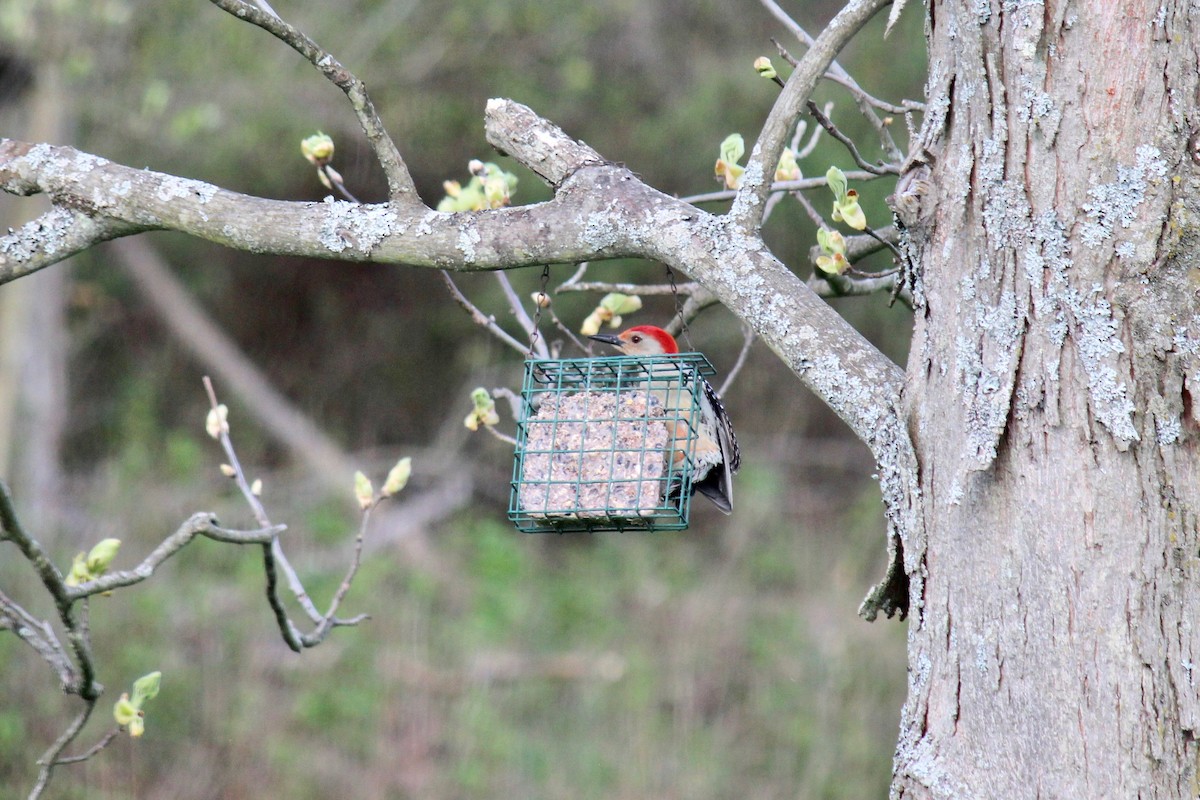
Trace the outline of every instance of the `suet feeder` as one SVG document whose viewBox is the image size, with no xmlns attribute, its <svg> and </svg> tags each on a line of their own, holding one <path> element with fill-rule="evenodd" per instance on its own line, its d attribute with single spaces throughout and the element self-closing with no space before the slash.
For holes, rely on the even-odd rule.
<svg viewBox="0 0 1200 800">
<path fill-rule="evenodd" d="M 698 352 L 664 356 L 629 356 L 577 359 L 526 360 L 523 384 L 521 417 L 518 421 L 509 518 L 523 532 L 573 532 L 686 530 L 692 491 L 691 470 L 700 415 L 701 377 L 716 373 L 711 364 Z"/>
</svg>

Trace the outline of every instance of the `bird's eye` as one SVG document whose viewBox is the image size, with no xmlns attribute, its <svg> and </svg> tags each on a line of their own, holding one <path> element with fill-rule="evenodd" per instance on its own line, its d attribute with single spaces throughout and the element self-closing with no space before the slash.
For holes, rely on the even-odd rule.
<svg viewBox="0 0 1200 800">
<path fill-rule="evenodd" d="M 641 340 L 641 336 L 639 335 L 633 335 L 635 336 L 631 337 L 631 341 L 636 344 L 640 342 Z"/>
</svg>

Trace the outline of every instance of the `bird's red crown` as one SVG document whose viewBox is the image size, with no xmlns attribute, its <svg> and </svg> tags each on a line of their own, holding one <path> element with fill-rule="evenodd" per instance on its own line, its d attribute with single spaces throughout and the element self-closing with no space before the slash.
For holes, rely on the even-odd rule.
<svg viewBox="0 0 1200 800">
<path fill-rule="evenodd" d="M 676 354 L 680 352 L 676 341 L 671 334 L 659 327 L 650 325 L 640 325 L 632 327 L 620 334 L 620 338 L 636 344 L 635 336 L 645 336 L 656 340 L 661 347 L 664 354 Z"/>
</svg>

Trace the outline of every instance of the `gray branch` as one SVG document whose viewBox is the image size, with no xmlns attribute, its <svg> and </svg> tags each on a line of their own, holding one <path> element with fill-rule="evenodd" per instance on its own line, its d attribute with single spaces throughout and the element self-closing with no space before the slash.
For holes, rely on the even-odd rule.
<svg viewBox="0 0 1200 800">
<path fill-rule="evenodd" d="M 730 214 L 745 231 L 755 230 L 761 222 L 773 175 L 791 130 L 820 79 L 843 47 L 889 0 L 851 0 L 830 22 L 812 44 L 793 72 L 776 101 L 751 152 L 741 186 Z"/>
<path fill-rule="evenodd" d="M 291 47 L 305 58 L 329 80 L 346 94 L 365 134 L 385 173 L 392 202 L 397 204 L 423 207 L 405 163 L 398 149 L 386 131 L 362 82 L 329 53 L 320 47 L 300 30 L 282 20 L 272 9 L 264 10 L 241 0 L 209 0 L 215 5 L 236 17 L 262 28 Z"/>
<path fill-rule="evenodd" d="M 233 544 L 268 544 L 287 528 L 284 524 L 250 531 L 228 529 L 220 527 L 214 514 L 208 512 L 199 512 L 194 514 L 162 542 L 133 569 L 109 573 L 74 587 L 67 587 L 67 597 L 72 601 L 142 582 L 151 576 L 161 564 L 184 548 L 194 537 L 201 536 L 218 541 Z"/>
<path fill-rule="evenodd" d="M 748 203 L 771 190 L 760 174 L 742 186 L 730 215 L 715 215 L 649 187 L 627 169 L 609 162 L 524 106 L 508 100 L 492 100 L 487 107 L 488 141 L 529 167 L 556 189 L 552 200 L 534 205 L 454 214 L 395 204 L 363 205 L 332 201 L 309 203 L 266 200 L 223 190 L 206 183 L 125 167 L 69 148 L 0 140 L 0 189 L 21 194 L 47 192 L 59 204 L 81 210 L 122 231 L 172 229 L 246 251 L 473 271 L 629 257 L 659 260 L 702 286 L 743 321 L 868 445 L 879 462 L 884 500 L 895 532 L 920 523 L 915 515 L 912 449 L 898 406 L 904 374 L 771 253 L 757 231 Z M 883 0 L 853 1 L 808 53 L 832 54 Z M 0 283 L 58 261 L 51 248 L 43 247 L 26 256 L 20 248 L 0 250 Z M 778 103 L 755 151 L 762 164 L 774 146 L 774 126 L 786 128 Z M 796 72 L 781 96 L 802 107 Z"/>
</svg>

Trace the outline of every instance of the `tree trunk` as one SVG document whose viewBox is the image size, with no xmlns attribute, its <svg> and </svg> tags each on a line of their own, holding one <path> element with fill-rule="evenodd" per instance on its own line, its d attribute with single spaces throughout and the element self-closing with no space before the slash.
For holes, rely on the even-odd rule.
<svg viewBox="0 0 1200 800">
<path fill-rule="evenodd" d="M 928 112 L 923 136 L 928 188 L 911 220 L 909 250 L 918 254 L 920 309 L 907 379 L 910 426 L 920 465 L 925 537 L 907 563 L 920 565 L 912 599 L 910 685 L 895 762 L 894 797 L 1196 798 L 1200 720 L 1200 293 L 1200 154 L 1195 150 L 1200 119 L 1200 20 L 1188 0 L 989 3 L 955 0 L 931 4 Z"/>
</svg>

